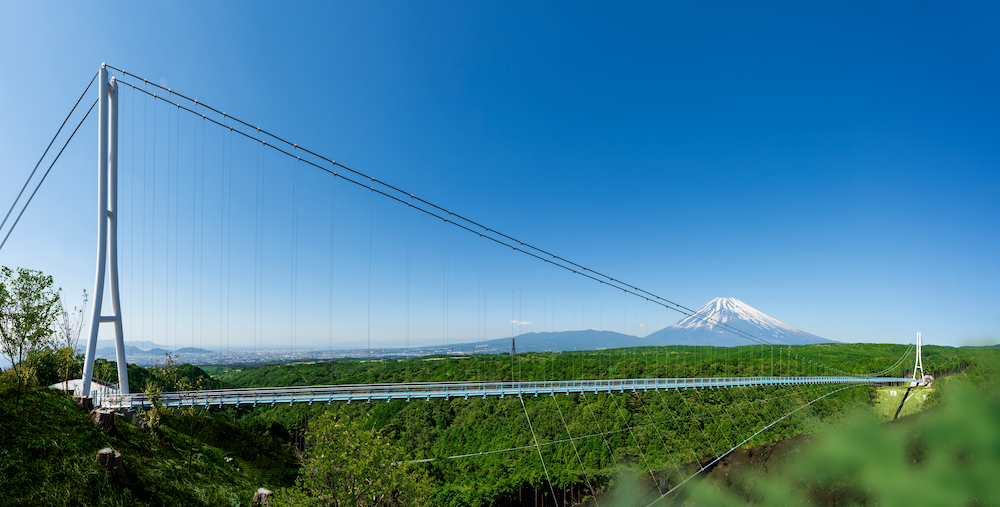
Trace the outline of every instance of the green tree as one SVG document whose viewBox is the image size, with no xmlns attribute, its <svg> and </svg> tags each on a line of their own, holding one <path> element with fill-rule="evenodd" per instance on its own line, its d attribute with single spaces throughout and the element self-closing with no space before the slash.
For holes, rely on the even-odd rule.
<svg viewBox="0 0 1000 507">
<path fill-rule="evenodd" d="M 149 371 L 149 375 L 145 381 L 143 390 L 152 408 L 146 410 L 140 409 L 140 413 L 148 422 L 155 435 L 158 435 L 160 425 L 164 415 L 169 414 L 170 410 L 162 404 L 162 392 L 167 391 L 198 391 L 203 389 L 203 377 L 189 374 L 191 365 L 179 364 L 179 355 L 170 355 L 168 352 L 165 356 L 165 364 L 153 366 Z M 195 409 L 193 405 L 189 407 L 179 408 L 179 411 L 188 415 L 195 415 Z M 189 433 L 194 434 L 196 429 L 190 428 Z M 188 449 L 191 453 L 195 451 Z"/>
<path fill-rule="evenodd" d="M 430 494 L 429 478 L 417 465 L 405 463 L 402 449 L 383 431 L 379 431 L 357 419 L 351 419 L 329 411 L 311 422 L 300 476 L 295 487 L 279 491 L 276 497 L 277 504 L 284 507 L 309 505 L 365 507 L 407 505 L 425 504 Z"/>
<path fill-rule="evenodd" d="M 67 383 L 73 371 L 83 360 L 83 355 L 77 352 L 77 347 L 84 320 L 84 316 L 88 301 L 87 291 L 83 289 L 83 299 L 82 306 L 78 308 L 74 306 L 72 310 L 68 310 L 60 293 L 56 323 L 56 330 L 53 342 L 55 353 L 60 365 L 62 381 Z"/>
<path fill-rule="evenodd" d="M 35 352 L 48 345 L 54 332 L 52 328 L 57 318 L 58 295 L 52 288 L 53 282 L 51 276 L 45 275 L 40 271 L 23 268 L 17 268 L 16 272 L 5 266 L 0 268 L 0 349 L 12 364 L 12 372 L 17 377 L 18 401 L 19 405 L 21 389 L 25 381 L 32 376 L 33 368 L 27 359 Z"/>
</svg>

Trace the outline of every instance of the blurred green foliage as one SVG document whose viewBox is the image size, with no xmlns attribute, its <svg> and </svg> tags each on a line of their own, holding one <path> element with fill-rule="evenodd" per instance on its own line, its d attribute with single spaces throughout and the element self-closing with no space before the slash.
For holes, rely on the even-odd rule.
<svg viewBox="0 0 1000 507">
<path fill-rule="evenodd" d="M 858 417 L 841 429 L 826 434 L 785 467 L 760 477 L 749 470 L 736 480 L 736 487 L 723 487 L 713 480 L 704 480 L 695 487 L 686 505 L 811 505 L 834 506 L 872 505 L 888 506 L 939 505 L 1000 505 L 1000 489 L 997 485 L 1000 466 L 1000 350 L 982 349 L 964 372 L 936 386 L 937 409 L 891 424 L 878 424 L 873 417 Z"/>
</svg>

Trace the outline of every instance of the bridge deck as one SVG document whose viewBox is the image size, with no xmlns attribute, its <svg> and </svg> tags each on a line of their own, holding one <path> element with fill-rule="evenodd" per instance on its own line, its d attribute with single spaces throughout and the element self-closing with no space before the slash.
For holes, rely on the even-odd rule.
<svg viewBox="0 0 1000 507">
<path fill-rule="evenodd" d="M 303 403 L 362 402 L 400 400 L 427 400 L 434 398 L 504 397 L 509 396 L 571 394 L 658 390 L 816 384 L 874 384 L 911 382 L 904 378 L 846 376 L 809 376 L 791 377 L 771 376 L 765 377 L 644 378 L 636 379 L 541 381 L 436 382 L 305 386 L 166 392 L 161 395 L 161 403 L 167 407 L 266 405 Z M 111 408 L 150 407 L 150 402 L 146 394 L 131 394 L 103 399 L 101 405 Z"/>
</svg>

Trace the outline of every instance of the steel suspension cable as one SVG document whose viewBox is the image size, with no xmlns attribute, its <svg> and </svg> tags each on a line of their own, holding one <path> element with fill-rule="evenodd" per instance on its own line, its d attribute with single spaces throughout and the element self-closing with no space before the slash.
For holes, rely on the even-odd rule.
<svg viewBox="0 0 1000 507">
<path fill-rule="evenodd" d="M 262 167 L 261 162 L 261 153 L 263 149 L 260 145 L 255 143 L 255 153 L 256 157 L 255 164 L 255 209 L 254 262 L 254 329 L 254 349 L 257 350 L 259 341 L 258 316 L 259 311 L 258 304 L 258 276 L 261 253 L 259 247 L 259 239 L 261 232 L 261 223 L 260 211 L 262 205 L 260 192 Z"/>
<path fill-rule="evenodd" d="M 572 435 L 565 418 L 558 403 L 556 396 L 554 394 L 551 396 L 556 406 L 562 422 L 565 428 L 576 457 L 581 467 L 588 487 L 591 491 L 595 504 L 599 507 L 599 503 L 597 501 L 597 495 L 592 485 L 586 470 L 586 468 L 582 460 L 575 442 L 572 437 Z"/>
<path fill-rule="evenodd" d="M 374 196 L 376 195 L 372 186 L 372 191 L 370 195 L 370 210 L 369 233 L 368 256 L 368 278 L 367 311 L 367 341 L 369 365 L 369 384 L 371 381 L 371 366 L 370 362 L 371 358 L 371 299 L 372 261 L 373 237 Z"/>
<path fill-rule="evenodd" d="M 297 333 L 297 284 L 298 278 L 297 274 L 298 246 L 298 217 L 299 169 L 299 159 L 297 156 L 294 165 L 294 172 L 292 194 L 292 232 L 291 251 L 290 304 L 290 331 L 293 353 L 296 349 Z"/>
<path fill-rule="evenodd" d="M 658 497 L 645 507 L 650 507 L 674 491 L 703 470 L 707 469 L 727 456 L 740 446 L 746 443 L 759 434 L 765 431 L 779 422 L 787 418 L 801 410 L 828 396 L 850 388 L 857 387 L 856 385 L 850 385 L 825 394 L 789 412 L 780 418 L 772 422 L 741 442 L 725 453 L 717 457 L 707 465 L 703 467 L 697 472 Z"/>
<path fill-rule="evenodd" d="M 470 232 L 482 234 L 470 227 L 476 227 L 517 244 L 510 244 L 503 240 L 488 234 L 483 236 L 492 241 L 515 249 L 541 260 L 546 260 L 544 256 L 552 257 L 554 264 L 564 269 L 618 289 L 700 321 L 712 323 L 723 330 L 760 344 L 773 345 L 770 341 L 738 329 L 716 319 L 664 298 L 650 292 L 581 265 L 492 229 L 400 189 L 316 153 L 200 102 L 151 82 L 141 77 L 109 65 L 108 68 L 139 79 L 143 79 L 144 83 L 160 88 L 213 112 L 274 139 L 279 142 L 313 156 L 330 164 L 333 169 L 322 166 L 309 160 L 301 159 L 305 163 L 383 195 L 403 204 L 408 204 L 403 199 L 380 189 L 374 189 L 375 183 L 424 204 L 470 225 L 461 224 L 427 209 L 417 206 L 412 206 L 427 214 L 442 219 Z M 241 135 L 258 141 L 287 156 L 298 157 L 284 150 L 240 130 L 233 130 Z M 370 181 L 370 185 L 352 179 L 336 171 L 337 166 Z M 223 125 L 219 122 L 179 104 L 171 104 L 200 116 L 204 120 Z M 818 366 L 847 375 L 858 375 L 823 365 Z M 795 354 L 799 361 L 804 359 Z M 162 97 L 154 97 L 169 102 Z M 525 251 L 524 247 L 534 251 Z"/>
<path fill-rule="evenodd" d="M 670 451 L 668 446 L 665 442 L 661 433 L 654 425 L 653 430 L 667 454 L 668 460 L 670 461 L 674 461 L 673 455 Z M 646 405 L 645 394 L 644 392 L 640 399 L 640 406 L 642 407 L 647 419 L 650 423 L 654 423 L 652 417 Z M 660 481 L 656 481 L 657 483 Z"/>
<path fill-rule="evenodd" d="M 406 262 L 405 304 L 405 335 L 406 359 L 406 369 L 404 375 L 404 380 L 409 383 L 410 357 L 410 302 L 411 290 L 410 292 L 412 236 L 412 207 L 408 205 L 407 212 L 407 239 Z"/>
<path fill-rule="evenodd" d="M 166 150 L 167 152 L 167 174 L 166 179 L 167 189 L 166 204 L 167 208 L 166 215 L 166 256 L 165 283 L 166 287 L 165 294 L 165 313 L 164 317 L 165 325 L 165 332 L 164 341 L 169 351 L 170 327 L 170 236 L 171 202 L 171 166 L 172 118 L 171 109 L 168 108 L 168 123 L 167 127 L 168 137 Z"/>
<path fill-rule="evenodd" d="M 692 414 L 685 416 L 679 416 L 671 410 L 674 418 L 604 431 L 595 413 L 590 407 L 590 402 L 585 393 L 581 393 L 585 402 L 584 407 L 590 411 L 600 432 L 580 436 L 546 442 L 539 442 L 542 447 L 566 443 L 570 441 L 578 441 L 596 437 L 602 437 L 610 455 L 611 453 L 610 445 L 604 437 L 624 432 L 667 424 L 710 415 L 725 410 L 720 408 Z M 465 454 L 431 458 L 425 458 L 405 461 L 400 463 L 426 463 L 430 462 L 482 456 L 500 453 L 531 449 L 535 447 L 534 445 L 525 445 Z M 776 400 L 829 388 L 830 386 L 824 385 L 806 390 L 802 390 L 789 394 L 753 401 L 747 404 L 760 404 Z M 689 449 L 693 449 L 688 440 Z M 736 406 L 744 406 L 744 403 Z"/>
<path fill-rule="evenodd" d="M 226 315 L 227 303 L 225 296 L 227 292 L 227 287 L 228 281 L 226 276 L 228 272 L 228 268 L 225 263 L 226 259 L 226 217 L 225 213 L 226 207 L 226 196 L 225 192 L 226 180 L 226 155 L 225 130 L 221 131 L 222 151 L 221 155 L 220 210 L 220 231 L 219 235 L 220 239 L 219 302 L 219 350 L 218 357 L 222 358 L 224 329 L 228 327 L 228 320 Z"/>
<path fill-rule="evenodd" d="M 63 121 L 57 131 L 39 159 L 29 176 L 25 182 L 4 218 L 0 223 L 0 232 L 3 228 L 31 180 L 47 154 L 70 118 L 100 73 L 98 71 L 92 78 L 85 89 Z M 25 205 L 25 207 L 30 203 L 30 199 Z"/>
<path fill-rule="evenodd" d="M 148 93 L 143 96 L 143 114 L 142 118 L 143 126 L 142 149 L 142 201 L 141 232 L 141 243 L 140 252 L 141 258 L 140 267 L 141 271 L 140 276 L 140 345 L 145 333 L 145 297 L 146 293 L 145 278 L 145 273 L 146 217 L 147 209 L 146 205 L 147 187 L 147 142 L 148 138 L 147 134 L 148 114 L 147 99 Z"/>
<path fill-rule="evenodd" d="M 328 307 L 328 331 L 329 349 L 332 356 L 334 339 L 333 336 L 334 320 L 333 316 L 334 300 L 334 272 L 335 264 L 334 260 L 335 248 L 336 187 L 337 177 L 332 178 L 331 193 L 330 233 L 329 283 Z"/>
<path fill-rule="evenodd" d="M 199 307 L 198 311 L 199 315 L 199 339 L 200 347 L 204 348 L 204 254 L 205 232 L 205 202 L 206 154 L 207 150 L 206 137 L 206 131 L 207 125 L 205 122 L 206 118 L 202 114 L 201 147 L 202 145 L 201 158 L 201 165 L 199 217 L 199 247 L 198 251 L 199 255 L 198 267 L 199 271 L 198 279 L 199 287 Z"/>
<path fill-rule="evenodd" d="M 528 423 L 535 445 L 537 451 L 547 480 L 549 484 L 550 490 L 553 496 L 553 502 L 558 506 L 559 505 L 555 494 L 553 485 L 548 473 L 541 451 L 536 434 L 535 433 L 522 396 L 518 396 Z"/>
<path fill-rule="evenodd" d="M 39 182 L 27 200 L 6 234 L 2 243 L 0 241 L 0 249 L 1 251 L 30 203 L 67 146 L 75 135 L 79 128 L 87 118 L 99 101 L 98 98 L 90 107 L 85 115 L 80 121 L 44 174 Z"/>
<path fill-rule="evenodd" d="M 135 291 L 134 261 L 135 215 L 134 211 L 135 205 L 135 102 L 136 93 L 133 85 L 131 96 L 131 107 L 130 138 L 129 142 L 130 150 L 129 177 L 130 188 L 129 201 L 129 304 L 129 312 L 132 313 L 134 309 Z M 136 319 L 133 318 L 129 320 L 129 336 L 128 341 L 131 349 Z M 120 91 L 124 87 L 119 87 Z"/>
<path fill-rule="evenodd" d="M 728 324 L 716 322 L 716 320 L 694 312 L 690 313 L 672 308 L 662 301 L 653 301 L 629 288 L 624 287 L 614 284 L 621 282 L 612 279 L 612 283 L 601 280 L 592 275 L 582 272 L 576 270 L 554 261 L 549 261 L 567 271 L 571 271 L 575 274 L 583 276 L 626 292 L 679 312 L 687 316 L 695 317 L 700 320 L 713 322 L 720 327 L 727 328 Z M 371 177 L 365 177 L 371 180 L 371 185 L 360 182 L 347 177 L 342 174 L 308 160 L 302 159 L 302 161 L 317 168 L 331 173 L 336 176 L 380 194 L 401 203 L 407 203 L 399 197 L 389 194 L 382 190 L 373 188 L 374 183 L 383 183 Z M 545 260 L 541 255 L 532 252 L 529 252 L 515 245 L 509 244 L 499 239 L 488 235 L 483 235 L 488 239 L 497 243 L 507 246 L 541 260 Z M 479 234 L 469 227 L 461 224 L 418 206 L 413 207 L 429 215 L 449 222 L 467 231 Z M 246 133 L 236 130 L 234 131 L 244 136 L 255 140 L 287 156 L 295 158 L 295 155 Z M 760 343 L 770 343 L 761 338 L 750 335 L 734 328 L 727 330 L 747 339 Z M 203 120 L 223 125 L 217 121 L 190 109 L 180 105 L 171 103 L 194 114 L 202 117 Z M 296 149 L 312 154 L 314 153 L 297 146 Z M 349 169 L 338 163 L 330 161 L 333 165 L 342 167 Z M 518 242 L 521 247 L 527 246 L 533 248 L 526 244 Z M 411 198 L 421 200 L 414 196 L 407 194 Z M 496 232 L 484 227 L 487 232 Z M 384 185 L 388 188 L 397 190 L 389 185 Z M 195 101 L 197 105 L 204 107 L 204 105 Z M 553 256 L 554 259 L 562 259 L 557 256 Z M 161 97 L 154 97 L 163 100 L 167 100 Z M 462 217 L 450 213 L 452 215 L 460 218 Z M 435 208 L 444 209 L 434 205 Z M 226 117 L 233 119 L 230 115 Z M 138 90 L 147 93 L 143 90 Z"/>
<path fill-rule="evenodd" d="M 658 492 L 662 493 L 658 482 L 646 456 L 646 453 L 642 451 L 642 448 L 636 437 L 629 420 L 624 416 L 620 407 L 620 406 L 614 398 L 614 396 L 609 394 L 609 398 L 613 403 L 620 417 L 629 428 L 629 433 L 648 470 L 652 480 L 658 491 Z"/>
<path fill-rule="evenodd" d="M 153 110 L 152 168 L 151 215 L 151 249 L 150 292 L 151 298 L 150 315 L 151 319 L 150 334 L 150 341 L 154 340 L 156 330 L 155 325 L 156 303 L 155 304 L 156 287 L 155 283 L 156 261 L 155 233 L 156 229 L 156 186 L 157 166 L 156 155 L 157 125 L 156 120 L 157 102 L 154 100 L 152 104 Z"/>
<path fill-rule="evenodd" d="M 603 283 L 620 284 L 630 292 L 635 291 L 635 295 L 642 297 L 652 297 L 660 304 L 688 316 L 695 316 L 704 320 L 709 320 L 719 326 L 746 338 L 767 342 L 762 338 L 749 335 L 713 318 L 702 315 L 696 311 L 625 282 L 586 267 L 542 249 L 514 238 L 501 232 L 491 229 L 475 221 L 461 215 L 453 213 L 445 208 L 408 193 L 394 186 L 365 174 L 305 148 L 301 147 L 265 130 L 247 123 L 224 112 L 191 98 L 149 81 L 139 76 L 109 65 L 108 68 L 112 69 L 137 79 L 143 79 L 144 83 L 160 88 L 222 116 L 233 120 L 248 128 L 252 129 L 290 147 L 295 148 L 324 161 L 334 166 L 338 166 L 365 179 L 383 186 L 395 192 L 406 195 L 439 211 L 455 217 L 473 226 L 494 234 L 539 253 L 525 252 L 538 258 L 542 258 L 539 254 L 544 255 L 560 261 L 572 267 L 562 266 L 566 269 Z M 310 162 L 310 164 L 322 169 L 330 170 Z M 469 227 L 455 223 L 459 226 L 471 231 Z"/>
<path fill-rule="evenodd" d="M 232 214 L 231 210 L 232 206 L 232 158 L 233 154 L 232 145 L 232 130 L 230 127 L 229 146 L 229 174 L 227 190 L 227 208 L 226 212 L 227 216 L 226 243 L 226 333 L 227 352 L 230 348 L 230 331 L 231 309 L 230 289 L 231 271 L 231 228 Z"/>
</svg>

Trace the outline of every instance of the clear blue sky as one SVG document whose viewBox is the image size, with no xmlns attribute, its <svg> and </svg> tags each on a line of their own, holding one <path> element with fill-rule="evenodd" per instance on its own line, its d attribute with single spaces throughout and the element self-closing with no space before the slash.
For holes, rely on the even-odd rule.
<svg viewBox="0 0 1000 507">
<path fill-rule="evenodd" d="M 996 4 L 770 3 L 699 3 L 696 7 L 594 3 L 253 3 L 177 2 L 98 9 L 83 3 L 7 2 L 0 5 L 0 154 L 0 207 L 8 207 L 56 128 L 102 61 L 147 77 L 490 226 L 693 308 L 717 296 L 735 297 L 802 330 L 840 341 L 907 342 L 920 330 L 926 344 L 1000 343 L 1000 36 Z M 95 242 L 95 126 L 89 120 L 54 170 L 2 252 L 0 264 L 44 269 L 68 292 L 92 291 Z M 521 332 L 610 325 L 592 316 L 575 325 L 538 315 L 536 304 Z M 615 329 L 642 334 L 680 318 L 676 314 L 648 318 L 635 308 Z M 494 318 L 495 329 L 448 329 L 449 339 L 503 336 L 511 303 Z M 412 276 L 440 280 L 440 266 L 430 253 Z M 428 223 L 416 226 L 427 250 L 441 241 Z M 455 320 L 480 318 L 474 310 L 454 308 Z M 400 308 L 375 290 L 377 308 Z M 440 308 L 414 306 L 413 311 L 441 316 Z M 399 327 L 374 334 L 389 342 Z M 355 213 L 368 214 L 362 195 Z M 453 283 L 477 283 L 474 273 Z M 430 331 L 413 339 L 434 342 Z M 454 248 L 477 251 L 475 242 Z M 640 331 L 634 320 L 650 321 Z"/>
</svg>

